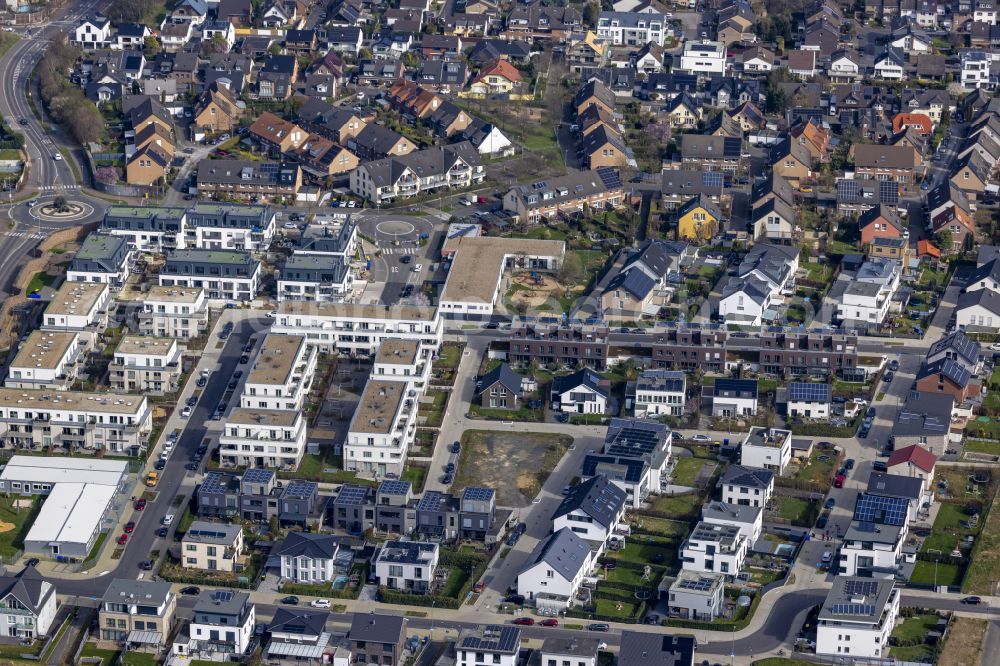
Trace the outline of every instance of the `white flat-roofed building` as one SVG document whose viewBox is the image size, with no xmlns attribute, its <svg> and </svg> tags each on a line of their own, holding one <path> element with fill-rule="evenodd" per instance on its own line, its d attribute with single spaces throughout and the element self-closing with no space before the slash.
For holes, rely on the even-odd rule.
<svg viewBox="0 0 1000 666">
<path fill-rule="evenodd" d="M 545 638 L 540 650 L 540 666 L 582 666 L 597 666 L 597 656 L 599 645 L 599 640 L 592 638 L 580 638 L 576 637 L 568 638 L 553 636 Z"/>
<path fill-rule="evenodd" d="M 723 596 L 725 585 L 725 575 L 681 570 L 676 579 L 669 587 L 668 596 L 668 607 L 671 614 L 684 619 L 711 621 L 722 613 L 723 605 Z"/>
<path fill-rule="evenodd" d="M 686 375 L 683 371 L 661 370 L 645 370 L 636 382 L 634 405 L 634 414 L 636 418 L 641 418 L 663 416 L 673 416 L 678 417 L 683 415 L 686 399 Z"/>
<path fill-rule="evenodd" d="M 851 659 L 856 658 L 881 658 L 888 655 L 890 637 L 899 613 L 900 595 L 892 580 L 837 576 L 818 615 L 816 650 L 817 654 Z"/>
<path fill-rule="evenodd" d="M 107 327 L 109 308 L 112 303 L 110 285 L 101 283 L 66 282 L 61 285 L 44 311 L 42 325 L 43 330 L 75 332 L 80 333 L 82 342 L 89 347 L 93 344 L 95 337 Z"/>
<path fill-rule="evenodd" d="M 716 501 L 712 501 L 702 507 L 702 520 L 708 524 L 728 525 L 737 527 L 749 541 L 750 546 L 756 543 L 762 532 L 763 507 L 732 504 Z"/>
<path fill-rule="evenodd" d="M 641 47 L 651 42 L 661 46 L 665 39 L 668 20 L 665 15 L 656 13 L 604 11 L 600 13 L 597 24 L 597 36 L 615 46 L 622 46 Z"/>
<path fill-rule="evenodd" d="M 256 298 L 262 275 L 261 263 L 248 252 L 233 250 L 177 249 L 168 254 L 159 274 L 160 286 L 203 288 L 208 299 L 217 303 L 249 302 Z"/>
<path fill-rule="evenodd" d="M 11 388 L 29 388 L 62 390 L 70 387 L 78 374 L 83 348 L 79 334 L 75 332 L 47 331 L 36 330 L 31 332 L 26 340 L 18 347 L 18 352 L 9 367 L 4 386 Z"/>
<path fill-rule="evenodd" d="M 752 427 L 741 447 L 741 453 L 740 464 L 745 467 L 767 469 L 780 476 L 791 460 L 791 431 L 765 427 Z"/>
<path fill-rule="evenodd" d="M 124 238 L 109 234 L 91 233 L 86 238 L 67 269 L 67 280 L 77 282 L 90 282 L 107 283 L 119 290 L 126 282 L 131 274 L 135 256 L 135 251 Z"/>
<path fill-rule="evenodd" d="M 742 570 L 750 544 L 740 528 L 730 525 L 712 524 L 701 520 L 694 528 L 680 548 L 683 569 L 698 572 L 712 572 L 734 577 Z"/>
<path fill-rule="evenodd" d="M 0 441 L 12 448 L 38 449 L 50 446 L 62 447 L 71 451 L 78 450 L 94 451 L 102 449 L 109 453 L 139 454 L 146 446 L 152 427 L 152 410 L 146 397 L 139 395 L 105 394 L 77 392 L 2 388 L 0 392 Z"/>
<path fill-rule="evenodd" d="M 18 493 L 23 495 L 48 494 L 56 484 L 65 482 L 80 483 L 109 486 L 115 489 L 124 489 L 129 471 L 129 465 L 127 461 L 65 456 L 51 457 L 15 455 L 9 459 L 0 475 L 0 493 Z"/>
<path fill-rule="evenodd" d="M 410 383 L 413 388 L 422 389 L 425 385 L 431 370 L 432 351 L 422 345 L 419 341 L 411 339 L 406 340 L 385 339 L 380 346 L 376 354 L 372 372 L 372 376 L 379 379 L 401 380 Z"/>
<path fill-rule="evenodd" d="M 272 333 L 267 335 L 245 383 L 240 400 L 241 408 L 257 410 L 301 410 L 311 387 L 317 363 L 318 352 L 315 347 L 308 345 L 305 336 Z"/>
<path fill-rule="evenodd" d="M 280 271 L 277 290 L 278 301 L 290 300 L 312 302 L 341 302 L 351 293 L 354 282 L 354 275 L 349 263 L 336 256 L 319 254 L 308 255 L 297 252 L 286 260 Z"/>
<path fill-rule="evenodd" d="M 204 290 L 200 288 L 153 285 L 143 298 L 143 308 L 138 317 L 140 332 L 144 335 L 182 339 L 197 338 L 208 330 L 209 312 Z"/>
<path fill-rule="evenodd" d="M 219 441 L 220 462 L 224 466 L 242 466 L 295 469 L 301 461 L 306 448 L 307 430 L 306 422 L 299 410 L 274 410 L 241 408 L 232 409 L 226 420 L 225 427 Z"/>
<path fill-rule="evenodd" d="M 45 499 L 40 511 L 24 541 L 25 552 L 84 559 L 88 556 L 102 529 L 109 529 L 113 526 L 112 506 L 117 490 L 116 486 L 85 483 L 61 482 L 54 485 Z"/>
<path fill-rule="evenodd" d="M 417 406 L 417 393 L 405 382 L 369 378 L 352 419 L 343 448 L 344 469 L 370 476 L 383 477 L 388 473 L 402 474 L 408 450 L 415 437 Z"/>
<path fill-rule="evenodd" d="M 324 352 L 333 353 L 374 355 L 385 339 L 417 340 L 435 352 L 441 347 L 444 326 L 436 307 L 364 305 L 347 303 L 322 304 L 288 301 L 279 303 L 271 333 L 305 335 L 310 345 Z"/>
<path fill-rule="evenodd" d="M 906 525 L 875 524 L 870 522 L 852 521 L 845 535 L 839 553 L 839 576 L 861 576 L 879 578 L 893 578 L 898 570 L 902 559 L 902 548 L 907 532 Z"/>
<path fill-rule="evenodd" d="M 120 391 L 134 393 L 147 393 L 159 395 L 176 391 L 181 373 L 181 354 L 176 339 L 145 336 L 126 335 L 122 339 L 109 366 L 110 381 L 113 388 Z"/>
<path fill-rule="evenodd" d="M 724 75 L 726 67 L 726 52 L 725 45 L 720 42 L 703 40 L 685 42 L 678 70 L 694 74 L 713 75 L 711 74 Z"/>
<path fill-rule="evenodd" d="M 181 563 L 184 568 L 213 571 L 234 572 L 242 569 L 244 545 L 242 525 L 237 524 L 215 523 L 203 521 L 194 521 L 185 532 L 181 542 Z"/>
<path fill-rule="evenodd" d="M 374 572 L 379 585 L 395 590 L 410 591 L 416 593 L 426 593 L 430 591 L 439 559 L 439 546 L 435 543 L 391 540 L 385 542 L 375 555 L 374 562 Z"/>
<path fill-rule="evenodd" d="M 210 203 L 198 204 L 187 210 L 184 228 L 184 247 L 193 247 L 203 249 L 231 249 L 249 251 L 265 251 L 270 245 L 276 231 L 276 214 L 269 206 Z"/>
</svg>

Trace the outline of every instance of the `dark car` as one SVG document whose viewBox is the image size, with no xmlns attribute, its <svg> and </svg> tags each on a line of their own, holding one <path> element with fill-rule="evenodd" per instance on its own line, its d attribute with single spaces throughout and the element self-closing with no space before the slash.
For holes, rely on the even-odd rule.
<svg viewBox="0 0 1000 666">
<path fill-rule="evenodd" d="M 207 447 L 203 445 L 196 448 L 196 454 L 203 455 L 207 453 Z"/>
<path fill-rule="evenodd" d="M 874 471 L 881 472 L 887 472 L 887 463 L 883 461 L 875 461 L 872 465 Z"/>
<path fill-rule="evenodd" d="M 236 370 L 233 374 L 234 379 L 238 379 L 242 377 L 243 373 L 241 370 Z"/>
<path fill-rule="evenodd" d="M 858 435 L 857 435 L 859 439 L 866 439 L 869 433 L 869 429 L 867 427 L 863 427 L 859 430 Z"/>
<path fill-rule="evenodd" d="M 892 371 L 888 372 L 884 375 L 883 380 L 887 384 L 892 382 L 894 378 L 894 375 Z"/>
<path fill-rule="evenodd" d="M 162 538 L 166 537 L 168 533 L 168 528 L 166 527 L 161 527 L 156 530 L 156 536 Z"/>
<path fill-rule="evenodd" d="M 866 419 L 874 419 L 876 415 L 876 411 L 874 407 L 870 407 L 867 411 L 866 415 Z"/>
<path fill-rule="evenodd" d="M 185 470 L 190 471 L 197 471 L 198 466 L 195 462 L 190 462 L 185 464 Z"/>
<path fill-rule="evenodd" d="M 838 476 L 842 476 L 846 477 L 846 474 L 847 470 L 846 466 L 841 466 L 837 471 L 836 475 Z"/>
<path fill-rule="evenodd" d="M 513 624 L 517 625 L 530 626 L 535 625 L 535 619 L 528 617 L 520 617 L 513 620 Z"/>
<path fill-rule="evenodd" d="M 515 530 L 508 535 L 508 537 L 506 540 L 506 544 L 509 548 L 515 546 L 521 535 L 521 533 Z"/>
<path fill-rule="evenodd" d="M 407 298 L 411 296 L 413 292 L 413 286 L 408 284 L 402 289 L 400 294 L 401 298 Z"/>
<path fill-rule="evenodd" d="M 816 523 L 816 528 L 821 529 L 825 528 L 828 522 L 828 516 L 825 514 L 819 517 Z"/>
<path fill-rule="evenodd" d="M 401 255 L 399 259 L 400 263 L 407 264 L 411 263 L 412 259 L 412 255 Z"/>
<path fill-rule="evenodd" d="M 828 510 L 832 509 L 835 505 L 835 500 L 832 496 L 825 501 L 824 508 Z"/>
<path fill-rule="evenodd" d="M 26 561 L 25 566 L 28 567 L 34 567 L 38 565 L 40 561 L 38 558 L 30 558 L 30 559 Z"/>
<path fill-rule="evenodd" d="M 459 441 L 454 441 L 450 447 L 450 451 L 453 453 L 459 453 L 461 449 L 461 445 Z"/>
<path fill-rule="evenodd" d="M 202 388 L 206 386 L 207 382 L 207 377 L 203 376 L 200 376 L 197 381 L 196 384 L 197 387 Z"/>
<path fill-rule="evenodd" d="M 961 599 L 961 604 L 972 605 L 979 605 L 982 603 L 982 599 L 978 596 L 969 596 Z"/>
<path fill-rule="evenodd" d="M 453 480 L 453 477 L 451 473 L 446 473 L 442 476 L 441 480 L 442 484 L 447 485 L 451 484 Z"/>
<path fill-rule="evenodd" d="M 593 623 L 587 625 L 587 630 L 590 631 L 606 632 L 610 630 L 609 624 L 603 623 Z"/>
<path fill-rule="evenodd" d="M 166 461 L 162 459 L 158 459 L 154 465 L 154 469 L 158 471 L 160 471 L 164 469 L 166 465 Z"/>
<path fill-rule="evenodd" d="M 298 605 L 299 601 L 298 597 L 294 596 L 286 596 L 280 600 L 280 603 L 286 605 Z"/>
<path fill-rule="evenodd" d="M 153 560 L 144 560 L 139 563 L 139 568 L 143 570 L 149 571 L 153 569 Z"/>
<path fill-rule="evenodd" d="M 517 594 L 509 595 L 504 598 L 504 603 L 508 603 L 518 605 L 523 605 L 525 601 L 524 596 Z"/>
<path fill-rule="evenodd" d="M 539 625 L 546 627 L 558 627 L 559 624 L 557 619 L 552 618 L 548 618 L 541 621 Z"/>
<path fill-rule="evenodd" d="M 453 474 L 455 470 L 455 464 L 450 462 L 445 466 L 445 472 L 449 474 Z"/>
<path fill-rule="evenodd" d="M 125 524 L 124 528 L 123 528 L 125 533 L 130 534 L 134 532 L 135 526 L 135 522 L 131 521 L 130 521 Z"/>
<path fill-rule="evenodd" d="M 250 341 L 243 348 L 243 352 L 245 353 L 251 353 L 254 347 L 254 342 Z"/>
<path fill-rule="evenodd" d="M 899 364 L 898 360 L 895 359 L 890 362 L 889 367 L 889 368 L 892 372 L 896 372 L 899 368 Z"/>
<path fill-rule="evenodd" d="M 198 401 L 198 398 L 194 396 L 190 396 L 192 397 L 188 398 L 185 404 L 189 407 L 195 407 Z"/>
<path fill-rule="evenodd" d="M 238 380 L 234 378 L 229 382 L 228 387 L 229 389 L 233 389 L 237 388 L 238 384 Z"/>
<path fill-rule="evenodd" d="M 844 469 L 849 470 L 853 470 L 856 464 L 854 459 L 847 459 L 844 465 Z"/>
<path fill-rule="evenodd" d="M 184 595 L 191 596 L 199 595 L 201 591 L 198 586 L 188 586 L 180 589 L 180 594 Z"/>
<path fill-rule="evenodd" d="M 249 361 L 249 356 L 245 354 L 240 357 L 239 363 L 242 364 L 247 364 Z"/>
<path fill-rule="evenodd" d="M 556 420 L 561 423 L 566 423 L 569 419 L 569 415 L 565 413 L 560 413 L 556 416 Z"/>
</svg>

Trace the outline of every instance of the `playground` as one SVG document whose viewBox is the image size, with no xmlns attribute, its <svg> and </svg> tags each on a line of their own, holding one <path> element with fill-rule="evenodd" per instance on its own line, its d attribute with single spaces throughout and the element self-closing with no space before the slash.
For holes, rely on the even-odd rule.
<svg viewBox="0 0 1000 666">
<path fill-rule="evenodd" d="M 509 307 L 514 310 L 524 309 L 525 311 L 536 310 L 555 312 L 563 312 L 562 303 L 568 290 L 578 296 L 584 287 L 574 285 L 568 287 L 556 280 L 554 276 L 533 271 L 516 273 L 510 278 L 506 301 Z"/>
</svg>

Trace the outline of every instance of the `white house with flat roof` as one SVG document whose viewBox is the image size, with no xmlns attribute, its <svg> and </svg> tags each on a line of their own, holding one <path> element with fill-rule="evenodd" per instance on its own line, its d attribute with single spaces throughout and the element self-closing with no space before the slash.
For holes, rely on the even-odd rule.
<svg viewBox="0 0 1000 666">
<path fill-rule="evenodd" d="M 124 392 L 160 395 L 176 391 L 181 374 L 181 353 L 176 339 L 146 336 L 126 335 L 122 339 L 109 366 L 110 385 L 116 390 Z"/>
<path fill-rule="evenodd" d="M 390 472 L 401 476 L 409 448 L 415 438 L 418 393 L 407 382 L 385 380 L 369 377 L 351 421 L 343 448 L 344 469 L 380 479 Z"/>
<path fill-rule="evenodd" d="M 837 576 L 834 580 L 818 615 L 816 654 L 845 658 L 880 658 L 888 656 L 889 640 L 899 613 L 900 595 L 893 580 Z"/>
<path fill-rule="evenodd" d="M 443 321 L 434 307 L 399 305 L 395 306 L 369 305 L 350 303 L 328 303 L 322 304 L 286 301 L 279 303 L 271 332 L 305 336 L 309 344 L 326 353 L 374 355 L 385 339 L 416 340 L 435 352 L 440 348 L 443 336 Z"/>
<path fill-rule="evenodd" d="M 724 75 L 726 68 L 726 49 L 723 43 L 715 41 L 703 40 L 699 41 L 685 41 L 679 65 L 678 70 L 694 74 L 705 75 Z"/>
<path fill-rule="evenodd" d="M 270 246 L 276 231 L 276 212 L 268 206 L 258 205 L 240 205 L 202 202 L 187 210 L 184 228 L 184 247 L 193 247 L 203 249 L 231 249 L 247 251 L 264 251 Z"/>
<path fill-rule="evenodd" d="M 80 335 L 76 332 L 35 330 L 30 333 L 25 341 L 18 346 L 18 351 L 10 365 L 4 385 L 9 388 L 28 388 L 61 390 L 68 389 L 76 378 L 79 368 L 82 364 L 83 346 Z"/>
<path fill-rule="evenodd" d="M 668 607 L 671 615 L 685 619 L 711 621 L 722 613 L 725 582 L 725 576 L 719 574 L 682 570 L 668 589 Z"/>
<path fill-rule="evenodd" d="M 697 572 L 713 572 L 734 578 L 742 570 L 750 544 L 749 540 L 739 527 L 709 523 L 703 520 L 697 524 L 680 547 L 682 569 Z"/>
<path fill-rule="evenodd" d="M 0 437 L 12 448 L 38 449 L 50 446 L 61 447 L 71 451 L 84 450 L 91 452 L 102 449 L 108 453 L 138 455 L 146 446 L 152 427 L 152 411 L 146 396 L 68 391 L 53 392 L 46 390 L 1 388 L 0 393 Z"/>
<path fill-rule="evenodd" d="M 254 410 L 301 410 L 311 388 L 318 357 L 317 349 L 307 344 L 305 336 L 272 333 L 267 335 L 246 380 L 240 400 L 241 407 Z"/>
<path fill-rule="evenodd" d="M 767 427 L 751 427 L 751 428 L 741 447 L 741 453 L 740 464 L 745 467 L 765 469 L 772 471 L 780 476 L 791 460 L 791 431 Z"/>
<path fill-rule="evenodd" d="M 763 508 L 744 505 L 732 504 L 716 501 L 712 501 L 702 507 L 702 520 L 707 523 L 712 524 L 733 526 L 739 529 L 748 540 L 751 547 L 756 542 L 762 533 Z"/>
<path fill-rule="evenodd" d="M 102 283 L 65 282 L 58 289 L 44 311 L 41 330 L 71 332 L 80 333 L 82 343 L 88 347 L 92 346 L 96 336 L 107 327 L 109 311 L 112 301 L 110 285 Z"/>
<path fill-rule="evenodd" d="M 262 467 L 295 470 L 302 459 L 307 445 L 307 423 L 300 410 L 271 410 L 240 407 L 232 410 L 226 419 L 224 428 L 219 440 L 220 463 L 224 466 L 245 467 Z"/>
<path fill-rule="evenodd" d="M 412 387 L 421 390 L 425 385 L 431 371 L 433 352 L 418 341 L 413 339 L 405 340 L 385 339 L 379 347 L 375 357 L 372 376 L 381 379 L 401 380 L 410 383 Z"/>
<path fill-rule="evenodd" d="M 839 574 L 845 576 L 855 576 L 862 575 L 866 577 L 887 578 L 894 577 L 902 561 L 902 548 L 907 532 L 907 525 L 878 524 L 870 522 L 851 521 L 838 554 Z"/>
<path fill-rule="evenodd" d="M 138 316 L 140 334 L 162 337 L 171 337 L 184 340 L 198 337 L 207 331 L 209 318 L 208 306 L 203 288 L 153 285 L 142 299 L 142 309 Z"/>
</svg>

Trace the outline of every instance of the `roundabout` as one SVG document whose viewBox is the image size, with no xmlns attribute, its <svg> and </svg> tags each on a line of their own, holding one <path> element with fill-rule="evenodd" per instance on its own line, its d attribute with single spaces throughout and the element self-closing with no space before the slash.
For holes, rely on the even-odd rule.
<svg viewBox="0 0 1000 666">
<path fill-rule="evenodd" d="M 27 206 L 28 212 L 32 219 L 39 222 L 68 223 L 83 221 L 91 217 L 95 212 L 95 207 L 88 202 L 82 201 L 65 200 L 58 202 L 59 196 L 50 200 L 38 202 Z"/>
<path fill-rule="evenodd" d="M 362 219 L 357 220 L 359 231 L 374 241 L 381 248 L 386 248 L 402 245 L 416 245 L 422 236 L 428 235 L 434 230 L 434 221 L 430 218 L 418 215 L 404 216 L 398 214 L 386 213 L 373 214 L 369 213 Z"/>
</svg>

